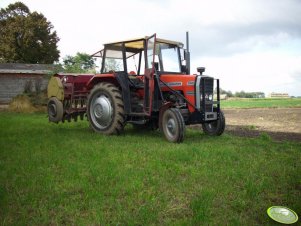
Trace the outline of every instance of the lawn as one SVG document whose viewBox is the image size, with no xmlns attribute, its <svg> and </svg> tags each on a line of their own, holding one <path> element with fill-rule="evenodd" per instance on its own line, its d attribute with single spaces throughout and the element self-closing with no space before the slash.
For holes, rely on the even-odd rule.
<svg viewBox="0 0 301 226">
<path fill-rule="evenodd" d="M 118 136 L 104 136 L 93 133 L 89 128 L 86 121 L 74 123 L 56 124 L 47 123 L 46 114 L 19 114 L 1 112 L 0 120 L 0 225 L 7 225 L 277 225 L 266 214 L 267 208 L 273 205 L 283 205 L 291 208 L 301 215 L 301 144 L 292 142 L 276 143 L 268 135 L 264 134 L 257 138 L 242 138 L 225 134 L 220 137 L 209 137 L 197 130 L 188 129 L 183 144 L 167 143 L 159 131 L 138 131 L 127 125 L 124 135 Z"/>
<path fill-rule="evenodd" d="M 221 105 L 222 103 L 223 108 L 267 108 L 286 107 L 301 107 L 301 98 L 285 98 L 281 99 L 269 98 L 242 98 L 240 99 L 236 99 L 222 100 Z"/>
</svg>

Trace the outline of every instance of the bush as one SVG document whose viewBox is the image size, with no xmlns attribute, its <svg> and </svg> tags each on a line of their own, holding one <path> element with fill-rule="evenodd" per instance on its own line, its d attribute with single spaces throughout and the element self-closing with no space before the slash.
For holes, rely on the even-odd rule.
<svg viewBox="0 0 301 226">
<path fill-rule="evenodd" d="M 20 110 L 20 101 L 25 101 L 24 105 L 25 103 L 27 106 L 27 100 L 29 100 L 31 104 L 35 109 L 39 109 L 41 111 L 45 111 L 45 107 L 47 104 L 48 99 L 47 96 L 47 90 L 42 90 L 42 78 L 38 78 L 34 80 L 35 81 L 30 80 L 25 83 L 23 95 L 19 95 L 15 97 L 15 101 L 13 98 L 12 102 L 18 101 L 17 105 L 18 107 L 15 106 L 13 111 L 22 112 L 27 112 L 26 110 L 24 111 Z"/>
<path fill-rule="evenodd" d="M 48 99 L 47 95 L 47 91 L 45 90 L 42 91 L 33 93 L 32 93 L 28 95 L 32 104 L 37 107 L 38 106 L 46 106 L 47 104 Z"/>
</svg>

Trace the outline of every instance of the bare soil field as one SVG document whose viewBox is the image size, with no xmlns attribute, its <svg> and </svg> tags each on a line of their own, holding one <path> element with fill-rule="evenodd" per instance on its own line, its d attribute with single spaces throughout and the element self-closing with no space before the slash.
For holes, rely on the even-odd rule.
<svg viewBox="0 0 301 226">
<path fill-rule="evenodd" d="M 252 109 L 224 109 L 226 120 L 226 131 L 229 133 L 240 136 L 255 137 L 259 135 L 264 132 L 270 135 L 274 140 L 279 141 L 289 140 L 296 141 L 301 141 L 301 108 L 256 108 Z"/>
</svg>

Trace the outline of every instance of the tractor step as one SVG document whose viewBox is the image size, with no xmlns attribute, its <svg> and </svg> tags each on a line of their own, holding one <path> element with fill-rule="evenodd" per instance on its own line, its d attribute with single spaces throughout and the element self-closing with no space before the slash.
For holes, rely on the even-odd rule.
<svg viewBox="0 0 301 226">
<path fill-rule="evenodd" d="M 147 114 L 143 112 L 139 113 L 137 113 L 133 112 L 135 113 L 130 113 L 129 116 L 147 116 Z"/>
<path fill-rule="evenodd" d="M 148 121 L 144 120 L 140 120 L 136 121 L 128 121 L 126 122 L 131 123 L 137 125 L 143 125 Z"/>
</svg>

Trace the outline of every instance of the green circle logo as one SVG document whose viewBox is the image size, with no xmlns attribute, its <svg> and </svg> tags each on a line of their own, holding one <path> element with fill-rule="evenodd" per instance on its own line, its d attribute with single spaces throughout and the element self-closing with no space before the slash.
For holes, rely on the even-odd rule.
<svg viewBox="0 0 301 226">
<path fill-rule="evenodd" d="M 292 210 L 286 207 L 280 206 L 271 206 L 267 211 L 268 216 L 274 220 L 280 223 L 287 224 L 292 224 L 298 221 L 298 215 Z"/>
</svg>

